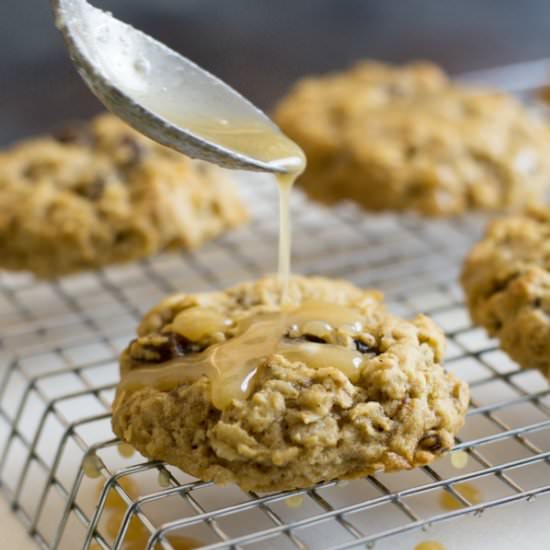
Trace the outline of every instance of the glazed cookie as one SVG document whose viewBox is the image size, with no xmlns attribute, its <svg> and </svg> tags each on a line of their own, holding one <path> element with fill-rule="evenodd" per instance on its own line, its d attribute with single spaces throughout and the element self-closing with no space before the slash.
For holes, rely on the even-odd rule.
<svg viewBox="0 0 550 550">
<path fill-rule="evenodd" d="M 541 198 L 550 185 L 550 133 L 545 126 L 512 97 L 502 93 L 467 88 L 450 82 L 440 69 L 430 63 L 414 63 L 400 68 L 373 62 L 364 62 L 346 72 L 300 80 L 275 110 L 275 119 L 286 134 L 302 147 L 308 159 L 307 169 L 299 181 L 312 198 L 330 204 L 349 198 L 369 210 L 412 209 L 427 215 L 453 215 L 472 209 L 516 209 Z"/>
<path fill-rule="evenodd" d="M 466 259 L 461 279 L 466 295 L 470 312 L 474 322 L 486 328 L 489 334 L 499 339 L 502 349 L 524 368 L 538 367 L 546 376 L 550 378 L 550 208 L 530 209 L 526 214 L 494 221 L 489 226 L 483 239 L 475 245 Z"/>
<path fill-rule="evenodd" d="M 201 479 L 219 483 L 234 482 L 246 490 L 270 491 L 307 487 L 324 480 L 361 477 L 377 471 L 394 471 L 427 464 L 453 446 L 455 433 L 462 427 L 468 402 L 468 387 L 441 367 L 445 338 L 432 321 L 421 315 L 408 322 L 386 312 L 378 292 L 361 290 L 345 282 L 319 278 L 293 277 L 290 282 L 289 303 L 280 308 L 280 286 L 276 277 L 267 277 L 256 282 L 242 284 L 223 292 L 175 295 L 163 301 L 144 318 L 138 330 L 138 336 L 121 355 L 121 378 L 113 408 L 113 429 L 119 437 L 139 450 L 144 456 L 168 462 Z"/>
<path fill-rule="evenodd" d="M 233 186 L 222 171 L 212 165 L 192 160 L 157 144 L 128 127 L 113 115 L 105 114 L 94 119 L 88 124 L 63 130 L 54 136 L 28 140 L 0 154 L 0 267 L 13 270 L 30 270 L 38 276 L 47 278 L 147 256 L 166 249 L 193 248 L 246 220 L 246 214 Z"/>
</svg>

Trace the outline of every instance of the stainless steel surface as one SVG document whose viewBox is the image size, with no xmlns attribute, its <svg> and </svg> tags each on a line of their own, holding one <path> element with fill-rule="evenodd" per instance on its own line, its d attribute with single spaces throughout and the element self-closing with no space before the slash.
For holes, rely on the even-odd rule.
<svg viewBox="0 0 550 550">
<path fill-rule="evenodd" d="M 56 24 L 64 36 L 69 53 L 80 75 L 104 105 L 142 133 L 163 144 L 194 158 L 199 158 L 225 167 L 270 172 L 283 172 L 279 165 L 255 158 L 211 140 L 206 139 L 189 127 L 183 127 L 186 117 L 180 117 L 176 124 L 173 118 L 182 112 L 191 112 L 199 120 L 220 119 L 237 120 L 245 124 L 256 124 L 279 131 L 266 115 L 226 84 L 192 62 L 153 38 L 116 19 L 109 13 L 92 6 L 85 0 L 52 0 Z M 159 112 L 157 104 L 170 106 L 170 114 Z"/>
<path fill-rule="evenodd" d="M 245 174 L 242 189 L 254 215 L 251 224 L 191 254 L 164 255 L 141 262 L 43 284 L 26 275 L 0 275 L 0 360 L 0 484 L 6 497 L 41 548 L 74 550 L 95 540 L 103 549 L 120 548 L 124 530 L 134 515 L 151 533 L 148 550 L 158 541 L 170 548 L 163 536 L 172 531 L 200 539 L 207 548 L 354 548 L 376 543 L 376 548 L 391 548 L 393 536 L 457 518 L 550 493 L 550 387 L 538 372 L 518 369 L 480 329 L 470 325 L 457 279 L 462 258 L 487 221 L 479 215 L 460 219 L 426 220 L 411 216 L 364 214 L 349 204 L 328 211 L 310 203 L 298 192 L 293 197 L 295 271 L 343 277 L 360 285 L 382 288 L 393 311 L 406 317 L 422 310 L 443 327 L 449 340 L 446 368 L 470 382 L 473 400 L 456 449 L 467 451 L 469 460 L 465 470 L 454 469 L 448 456 L 427 467 L 399 474 L 379 474 L 349 483 L 326 482 L 308 490 L 269 494 L 244 493 L 234 486 L 217 487 L 136 455 L 128 460 L 119 456 L 109 423 L 111 402 L 117 378 L 117 353 L 131 338 L 143 312 L 170 291 L 216 289 L 274 270 L 276 251 L 275 185 L 252 185 L 250 179 L 268 176 Z M 108 490 L 112 487 L 128 505 L 117 541 L 109 541 L 101 525 Z M 99 460 L 104 491 L 96 497 L 96 481 L 83 477 L 82 460 L 95 453 Z M 480 502 L 469 502 L 456 488 L 466 481 L 480 490 Z M 140 483 L 140 496 L 135 498 L 124 490 L 123 477 Z M 439 501 L 445 492 L 463 506 L 455 510 L 442 509 Z M 293 495 L 304 496 L 301 508 L 290 508 L 284 503 Z M 166 471 L 171 486 L 165 489 L 157 483 L 158 471 Z M 477 79 L 490 82 L 492 72 L 477 74 Z M 515 78 L 521 68 L 516 66 L 512 72 Z"/>
</svg>

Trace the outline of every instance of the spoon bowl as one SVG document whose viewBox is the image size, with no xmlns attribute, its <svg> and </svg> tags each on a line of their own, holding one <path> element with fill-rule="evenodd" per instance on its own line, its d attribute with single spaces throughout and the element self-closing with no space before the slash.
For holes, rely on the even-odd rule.
<svg viewBox="0 0 550 550">
<path fill-rule="evenodd" d="M 70 55 L 79 73 L 89 87 L 105 106 L 137 130 L 160 143 L 194 158 L 199 158 L 225 167 L 277 173 L 290 172 L 303 161 L 303 153 L 263 112 L 225 83 L 157 40 L 91 5 L 85 0 L 52 0 L 57 26 L 64 36 Z"/>
</svg>

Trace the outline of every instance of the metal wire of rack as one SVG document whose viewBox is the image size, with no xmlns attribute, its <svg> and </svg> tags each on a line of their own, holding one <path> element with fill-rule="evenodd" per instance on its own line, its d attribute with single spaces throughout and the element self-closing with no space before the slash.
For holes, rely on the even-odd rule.
<svg viewBox="0 0 550 550">
<path fill-rule="evenodd" d="M 463 256 L 486 222 L 482 216 L 428 221 L 411 215 L 365 215 L 350 204 L 331 209 L 317 207 L 298 192 L 293 197 L 295 271 L 345 278 L 361 286 L 382 288 L 391 309 L 405 317 L 421 311 L 431 316 L 446 332 L 449 344 L 446 367 L 470 383 L 472 399 L 467 421 L 455 450 L 465 452 L 469 461 L 458 470 L 448 456 L 430 466 L 399 474 L 378 474 L 351 483 L 327 482 L 309 489 L 261 495 L 199 481 L 161 463 L 149 461 L 120 447 L 110 428 L 110 408 L 117 379 L 117 355 L 132 337 L 137 321 L 147 309 L 170 291 L 219 289 L 273 270 L 277 235 L 274 186 L 251 179 L 241 186 L 253 213 L 252 223 L 192 253 L 164 255 L 138 263 L 45 283 L 24 275 L 0 274 L 0 488 L 39 546 L 46 549 L 98 548 L 105 549 L 138 548 L 132 537 L 137 522 L 145 535 L 141 548 L 189 548 L 182 536 L 193 538 L 207 548 L 324 548 L 339 549 L 368 546 L 404 532 L 550 492 L 550 388 L 539 373 L 518 369 L 480 329 L 470 325 L 456 281 Z"/>
</svg>

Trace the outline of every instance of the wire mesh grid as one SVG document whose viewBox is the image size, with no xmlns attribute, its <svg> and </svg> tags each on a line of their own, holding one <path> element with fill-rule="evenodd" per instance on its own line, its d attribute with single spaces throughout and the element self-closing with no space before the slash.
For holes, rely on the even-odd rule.
<svg viewBox="0 0 550 550">
<path fill-rule="evenodd" d="M 50 549 L 101 548 L 189 548 L 199 545 L 209 548 L 349 548 L 379 544 L 396 534 L 550 492 L 550 389 L 540 373 L 518 369 L 479 328 L 471 327 L 456 280 L 463 257 L 486 223 L 482 216 L 441 220 L 424 220 L 412 215 L 365 215 L 349 204 L 328 210 L 313 204 L 297 191 L 293 197 L 294 271 L 345 278 L 361 286 L 383 289 L 390 308 L 399 315 L 428 314 L 445 330 L 448 340 L 446 367 L 470 383 L 472 398 L 467 420 L 453 455 L 437 460 L 433 465 L 397 474 L 380 473 L 351 483 L 325 482 L 311 489 L 261 495 L 197 480 L 159 462 L 151 462 L 118 443 L 110 428 L 110 408 L 118 375 L 117 355 L 131 338 L 141 315 L 169 291 L 218 289 L 273 270 L 277 236 L 275 187 L 260 177 L 242 176 L 242 190 L 254 216 L 250 224 L 192 253 L 164 255 L 142 262 L 44 283 L 25 275 L 0 275 L 0 484 L 13 509 L 41 547 Z"/>
</svg>

